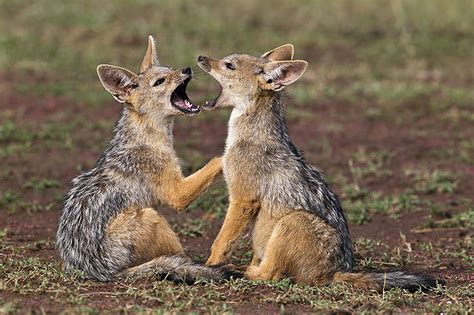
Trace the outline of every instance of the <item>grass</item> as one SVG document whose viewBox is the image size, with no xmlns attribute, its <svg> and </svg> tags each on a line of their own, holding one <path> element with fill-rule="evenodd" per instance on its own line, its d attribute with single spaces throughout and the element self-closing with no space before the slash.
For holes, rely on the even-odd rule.
<svg viewBox="0 0 474 315">
<path fill-rule="evenodd" d="M 98 311 L 101 306 L 97 302 L 89 303 L 91 289 L 95 291 L 94 296 L 106 298 L 110 301 L 125 301 L 128 306 L 121 310 L 165 312 L 186 312 L 192 310 L 202 312 L 220 312 L 231 311 L 234 307 L 243 306 L 250 302 L 265 304 L 271 303 L 277 309 L 290 311 L 295 305 L 304 306 L 313 311 L 367 311 L 371 310 L 386 311 L 403 311 L 404 309 L 452 312 L 468 312 L 472 310 L 467 302 L 472 296 L 472 284 L 468 283 L 455 288 L 438 288 L 436 295 L 419 292 L 412 294 L 399 290 L 386 291 L 383 295 L 365 290 L 355 290 L 348 285 L 339 285 L 316 287 L 292 284 L 289 280 L 265 282 L 252 282 L 245 280 L 235 280 L 223 283 L 211 283 L 192 286 L 176 284 L 166 281 L 135 280 L 131 279 L 117 283 L 98 283 L 81 280 L 81 275 L 76 273 L 64 273 L 57 263 L 47 262 L 37 258 L 23 258 L 21 253 L 24 249 L 20 248 L 20 253 L 11 255 L 10 259 L 0 262 L 0 289 L 23 295 L 46 295 L 49 302 L 56 302 L 68 309 Z M 355 244 L 369 244 L 369 250 L 380 250 L 380 245 L 374 241 L 362 240 Z M 14 309 L 21 306 L 13 301 L 3 304 L 3 309 Z M 118 310 L 111 307 L 110 311 Z M 3 251 L 7 245 L 3 244 Z M 258 292 L 268 292 L 263 294 Z"/>
<path fill-rule="evenodd" d="M 5 31 L 0 39 L 1 67 L 12 73 L 33 75 L 42 77 L 40 85 L 27 81 L 16 87 L 21 92 L 58 95 L 93 104 L 98 104 L 110 99 L 99 86 L 94 70 L 97 64 L 106 62 L 136 69 L 143 53 L 146 34 L 156 34 L 158 41 L 160 58 L 167 64 L 179 66 L 193 64 L 197 55 L 203 53 L 220 56 L 236 51 L 259 54 L 286 41 L 292 41 L 296 46 L 298 57 L 318 60 L 308 71 L 306 82 L 313 87 L 316 81 L 317 89 L 309 89 L 302 85 L 292 90 L 294 97 L 301 102 L 311 101 L 322 94 L 331 97 L 373 96 L 382 103 L 408 103 L 432 93 L 446 77 L 457 77 L 461 79 L 469 75 L 463 68 L 464 60 L 472 58 L 473 24 L 471 17 L 474 7 L 470 0 L 446 1 L 383 1 L 367 0 L 355 5 L 346 0 L 333 1 L 329 4 L 323 1 L 312 1 L 303 5 L 299 3 L 280 3 L 275 11 L 271 1 L 254 2 L 247 0 L 226 4 L 226 10 L 221 10 L 215 0 L 208 0 L 200 4 L 181 1 L 163 1 L 158 4 L 145 0 L 135 1 L 132 6 L 125 0 L 103 3 L 100 12 L 93 1 L 64 4 L 49 0 L 24 6 L 21 1 L 2 1 L 2 27 Z M 469 86 L 457 87 L 458 93 L 441 93 L 450 100 L 454 97 L 468 105 L 472 99 Z M 356 66 L 338 65 L 334 51 L 347 54 Z M 434 72 L 439 81 L 414 83 L 424 76 L 429 78 Z M 349 88 L 345 87 L 341 96 L 338 80 L 350 80 Z M 196 82 L 197 89 L 205 89 L 206 83 Z M 81 50 L 76 49 L 77 41 L 81 41 Z M 313 50 L 323 51 L 314 57 Z M 119 14 L 126 7 L 127 15 Z M 318 93 L 318 88 L 327 92 Z"/>
<path fill-rule="evenodd" d="M 425 227 L 434 228 L 456 228 L 463 229 L 461 228 L 470 229 L 474 228 L 474 208 L 471 204 L 466 210 L 453 214 L 455 215 L 450 214 L 448 218 L 438 219 L 434 219 L 432 214 L 429 218 L 429 221 L 425 223 Z"/>
<path fill-rule="evenodd" d="M 21 211 L 25 211 L 28 213 L 32 213 L 51 210 L 55 204 L 54 202 L 50 202 L 45 204 L 40 202 L 36 200 L 25 200 L 20 193 L 10 190 L 6 190 L 0 197 L 0 209 L 5 209 L 11 214 Z"/>
<path fill-rule="evenodd" d="M 450 172 L 438 170 L 433 170 L 432 172 L 420 170 L 411 170 L 409 169 L 405 171 L 405 176 L 413 177 L 416 182 L 415 185 L 415 190 L 422 193 L 426 194 L 437 193 L 443 193 L 452 194 L 455 190 L 457 183 L 453 178 L 453 176 Z"/>
<path fill-rule="evenodd" d="M 182 236 L 193 238 L 194 238 L 205 235 L 205 230 L 206 232 L 207 225 L 205 221 L 201 219 L 188 219 L 181 223 L 177 223 L 173 225 L 173 230 L 177 233 Z"/>
<path fill-rule="evenodd" d="M 0 225 L 0 313 L 61 311 L 94 314 L 102 312 L 155 313 L 203 312 L 208 313 L 288 312 L 393 312 L 472 313 L 473 287 L 462 273 L 472 269 L 472 200 L 469 186 L 474 150 L 472 130 L 474 100 L 472 62 L 474 58 L 474 3 L 469 0 L 367 0 L 305 1 L 285 2 L 240 0 L 223 2 L 215 0 L 192 2 L 183 0 L 87 1 L 76 2 L 0 0 L 0 94 L 5 96 L 0 103 L 0 214 L 20 225 Z M 160 61 L 177 68 L 195 64 L 197 55 L 224 56 L 238 51 L 258 55 L 283 43 L 292 42 L 296 48 L 296 57 L 310 61 L 307 73 L 289 90 L 288 119 L 291 133 L 306 151 L 306 156 L 327 171 L 335 189 L 339 191 L 349 222 L 369 228 L 374 214 L 388 216 L 390 221 L 418 210 L 427 215 L 411 233 L 423 236 L 417 243 L 407 235 L 390 239 L 396 245 L 376 239 L 360 238 L 355 240 L 359 266 L 364 270 L 411 267 L 450 272 L 453 284 L 432 295 L 394 290 L 380 295 L 343 286 L 305 287 L 285 281 L 256 283 L 240 280 L 222 284 L 178 285 L 163 281 L 141 280 L 105 284 L 82 280 L 78 274 L 64 273 L 54 255 L 54 219 L 67 183 L 75 174 L 89 168 L 99 156 L 112 131 L 119 109 L 99 83 L 95 70 L 99 63 L 110 63 L 137 71 L 144 52 L 148 33 L 157 37 Z M 224 183 L 220 183 L 189 206 L 189 218 L 177 220 L 173 226 L 185 243 L 211 238 L 210 229 L 222 223 L 229 202 Z M 211 154 L 201 145 L 215 135 L 207 127 L 226 123 L 228 111 L 201 114 L 191 121 L 179 119 L 178 126 L 191 131 L 175 143 L 186 173 L 196 170 L 209 160 Z M 197 104 L 217 93 L 215 82 L 194 67 L 196 80 L 191 81 L 189 94 Z M 231 260 L 238 264 L 248 263 L 252 254 L 248 236 L 239 240 Z M 23 226 L 23 222 L 40 224 L 43 234 L 39 237 Z M 206 258 L 205 253 L 191 248 L 192 254 L 201 261 Z M 428 233 L 443 233 L 442 237 L 427 237 Z"/>
<path fill-rule="evenodd" d="M 348 200 L 344 203 L 348 216 L 350 222 L 357 224 L 362 224 L 370 221 L 371 216 L 376 213 L 389 215 L 396 218 L 403 212 L 420 210 L 423 203 L 416 195 L 406 192 L 400 194 L 384 196 L 379 192 L 374 192 L 360 199 L 352 200 Z"/>
<path fill-rule="evenodd" d="M 38 191 L 43 191 L 51 188 L 55 188 L 60 187 L 60 186 L 59 182 L 53 179 L 42 179 L 32 178 L 25 182 L 25 183 L 22 188 L 28 189 L 32 189 Z"/>
<path fill-rule="evenodd" d="M 12 122 L 7 121 L 1 125 L 0 121 L 0 143 L 2 146 L 0 149 L 0 156 L 4 158 L 11 156 L 24 155 L 33 152 L 38 145 L 42 146 L 69 149 L 72 147 L 71 130 L 77 125 L 73 123 L 68 124 L 56 123 L 44 123 L 39 126 L 27 125 L 19 126 Z"/>
<path fill-rule="evenodd" d="M 367 152 L 364 148 L 360 148 L 354 155 L 354 158 L 349 160 L 349 166 L 354 182 L 357 182 L 364 177 L 373 176 L 377 177 L 386 176 L 391 174 L 386 164 L 389 163 L 391 156 L 392 158 L 393 153 L 382 151 Z"/>
</svg>

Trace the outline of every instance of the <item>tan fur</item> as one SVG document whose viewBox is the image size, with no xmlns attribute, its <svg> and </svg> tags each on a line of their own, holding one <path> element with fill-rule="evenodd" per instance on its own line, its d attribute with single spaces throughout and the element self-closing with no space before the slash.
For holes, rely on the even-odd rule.
<svg viewBox="0 0 474 315">
<path fill-rule="evenodd" d="M 184 178 L 182 177 L 180 168 L 175 165 L 171 165 L 163 171 L 162 179 L 157 179 L 158 182 L 162 180 L 162 185 L 159 189 L 170 206 L 179 211 L 184 209 L 204 191 L 222 172 L 222 158 L 218 157 L 213 159 L 204 167 L 188 177 Z"/>
<path fill-rule="evenodd" d="M 283 45 L 258 57 L 240 54 L 234 54 L 220 59 L 198 56 L 198 65 L 216 79 L 222 88 L 218 98 L 205 103 L 207 109 L 229 106 L 233 108 L 229 121 L 229 128 L 223 160 L 223 171 L 229 190 L 230 204 L 224 223 L 213 245 L 207 264 L 223 264 L 229 255 L 232 244 L 250 222 L 254 223 L 252 230 L 254 256 L 246 272 L 248 278 L 254 280 L 278 280 L 282 278 L 290 278 L 299 283 L 310 285 L 327 284 L 335 282 L 351 282 L 354 286 L 378 290 L 397 287 L 412 290 L 436 286 L 436 280 L 403 272 L 353 273 L 354 256 L 346 219 L 341 204 L 319 171 L 305 161 L 304 157 L 290 140 L 285 122 L 282 89 L 300 79 L 307 67 L 307 61 L 293 59 L 293 45 Z"/>
<path fill-rule="evenodd" d="M 164 217 L 159 214 L 152 208 L 137 210 L 130 209 L 121 213 L 114 219 L 110 223 L 107 228 L 106 236 L 113 239 L 117 242 L 122 242 L 128 244 L 132 244 L 134 251 L 133 265 L 138 265 L 159 256 L 166 255 L 184 255 L 184 251 L 176 235 L 169 225 Z"/>
<path fill-rule="evenodd" d="M 295 211 L 278 219 L 270 220 L 270 226 L 266 226 L 264 216 L 261 222 L 256 224 L 253 235 L 255 253 L 262 260 L 258 266 L 251 266 L 247 271 L 247 277 L 254 280 L 276 280 L 286 276 L 294 278 L 297 283 L 302 283 L 311 285 L 330 282 L 328 271 L 332 270 L 333 254 L 331 250 L 335 245 L 335 231 L 316 216 L 300 211 Z M 262 214 L 266 211 L 261 209 Z"/>
<path fill-rule="evenodd" d="M 291 44 L 286 44 L 280 46 L 265 53 L 260 57 L 273 61 L 292 60 L 294 55 L 294 46 Z"/>
<path fill-rule="evenodd" d="M 233 139 L 232 128 L 229 128 L 223 167 L 230 195 L 230 205 L 224 222 L 211 250 L 211 254 L 206 264 L 211 265 L 224 263 L 231 249 L 232 244 L 250 222 L 254 222 L 252 233 L 254 255 L 245 275 L 251 280 L 276 280 L 286 277 L 293 278 L 296 282 L 313 285 L 319 283 L 330 283 L 335 272 L 334 268 L 338 243 L 337 232 L 316 215 L 307 211 L 281 208 L 279 204 L 260 199 L 258 193 L 266 183 L 259 180 L 261 153 L 253 153 L 250 149 L 244 155 L 235 153 L 230 148 L 238 144 L 242 152 L 246 143 L 234 144 Z M 268 108 L 276 90 L 297 80 L 306 68 L 307 62 L 293 59 L 293 45 L 284 45 L 265 53 L 261 58 L 245 55 L 232 55 L 222 59 L 202 58 L 203 68 L 219 81 L 223 89 L 216 103 L 222 107 L 231 104 L 234 108 L 229 124 L 233 124 Z M 268 73 L 283 65 L 289 72 L 286 81 L 268 80 L 268 76 L 260 75 L 264 70 Z M 252 139 L 254 132 L 251 125 L 239 124 L 239 139 Z M 225 66 L 230 61 L 237 69 L 230 72 Z M 273 179 L 278 181 L 278 169 L 267 170 L 274 173 Z M 275 141 L 270 138 L 261 140 L 264 148 L 266 141 Z M 296 163 L 289 159 L 287 163 Z"/>
<path fill-rule="evenodd" d="M 190 74 L 182 71 L 160 66 L 157 56 L 154 39 L 150 36 L 148 40 L 148 46 L 138 75 L 126 69 L 108 65 L 99 65 L 98 72 L 102 84 L 116 99 L 130 109 L 125 127 L 137 140 L 136 147 L 128 149 L 133 151 L 134 161 L 142 173 L 144 183 L 151 183 L 155 194 L 151 199 L 158 203 L 164 203 L 179 211 L 184 209 L 212 184 L 222 171 L 222 158 L 215 158 L 202 168 L 188 177 L 184 177 L 174 149 L 172 131 L 173 123 L 172 116 L 183 114 L 170 103 L 171 94 Z M 183 249 L 177 237 L 165 219 L 152 208 L 124 210 L 109 222 L 105 234 L 110 243 L 120 243 L 133 249 L 133 265 L 137 265 L 163 255 L 184 255 Z M 158 85 L 153 84 L 160 79 L 165 80 Z M 117 178 L 117 181 L 123 182 L 123 178 Z"/>
<path fill-rule="evenodd" d="M 245 201 L 243 200 L 238 202 L 231 201 L 220 233 L 214 242 L 211 249 L 212 253 L 205 264 L 210 265 L 216 265 L 222 263 L 224 259 L 229 253 L 234 242 L 257 212 L 259 204 L 253 201 Z"/>
</svg>

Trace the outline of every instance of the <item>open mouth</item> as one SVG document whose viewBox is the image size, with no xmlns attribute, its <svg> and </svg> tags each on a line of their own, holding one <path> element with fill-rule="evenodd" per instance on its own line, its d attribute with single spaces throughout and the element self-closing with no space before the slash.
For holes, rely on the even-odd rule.
<svg viewBox="0 0 474 315">
<path fill-rule="evenodd" d="M 182 112 L 186 114 L 197 114 L 200 110 L 199 106 L 192 103 L 187 95 L 186 91 L 187 85 L 191 79 L 191 76 L 182 82 L 174 91 L 171 96 L 171 104 Z"/>
<path fill-rule="evenodd" d="M 210 100 L 206 100 L 204 104 L 201 106 L 206 110 L 211 110 L 215 108 L 218 100 L 221 95 L 222 91 L 222 87 L 219 83 L 219 92 L 218 96 L 214 99 L 209 101 Z"/>
<path fill-rule="evenodd" d="M 218 81 L 219 87 L 219 93 L 217 97 L 215 99 L 211 100 L 206 100 L 204 104 L 201 106 L 206 110 L 211 110 L 215 108 L 218 100 L 221 95 L 222 91 L 222 87 Z M 202 70 L 208 73 L 211 71 L 211 67 L 209 63 L 209 57 L 200 56 L 199 55 L 197 64 Z"/>
</svg>

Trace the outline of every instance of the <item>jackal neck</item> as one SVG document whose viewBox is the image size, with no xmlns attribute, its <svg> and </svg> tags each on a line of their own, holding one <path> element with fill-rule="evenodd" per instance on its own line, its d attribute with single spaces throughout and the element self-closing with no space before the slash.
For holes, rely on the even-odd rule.
<svg viewBox="0 0 474 315">
<path fill-rule="evenodd" d="M 173 148 L 173 133 L 172 135 L 174 121 L 172 117 L 152 117 L 143 116 L 131 109 L 124 107 L 120 118 L 114 132 L 114 139 L 117 140 L 120 145 L 138 146 L 143 145 L 156 148 Z"/>
<path fill-rule="evenodd" d="M 244 109 L 234 108 L 230 117 L 228 135 L 226 143 L 226 147 L 230 147 L 237 141 L 241 139 L 247 141 L 253 141 L 257 143 L 262 143 L 269 144 L 272 142 L 279 142 L 287 140 L 287 130 L 284 117 L 284 112 L 285 108 L 282 100 L 283 96 L 280 91 L 275 93 L 268 93 L 255 98 L 252 103 L 247 105 Z"/>
</svg>

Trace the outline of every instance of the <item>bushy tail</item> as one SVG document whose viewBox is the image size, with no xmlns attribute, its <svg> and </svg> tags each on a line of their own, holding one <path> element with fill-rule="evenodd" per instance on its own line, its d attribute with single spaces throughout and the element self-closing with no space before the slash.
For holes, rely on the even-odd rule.
<svg viewBox="0 0 474 315">
<path fill-rule="evenodd" d="M 395 272 L 389 272 L 385 273 L 381 272 L 371 273 L 342 273 L 338 272 L 334 274 L 333 282 L 350 282 L 356 287 L 374 289 L 380 292 L 384 290 L 388 290 L 394 288 L 401 288 L 413 292 L 419 290 L 428 291 L 434 288 L 439 284 L 444 285 L 444 281 L 420 274 L 409 273 L 401 271 L 397 271 Z"/>
<path fill-rule="evenodd" d="M 120 274 L 120 276 L 139 276 L 148 275 L 177 282 L 185 282 L 189 284 L 195 283 L 197 281 L 218 281 L 227 280 L 233 278 L 243 278 L 242 274 L 238 272 L 222 266 L 205 266 L 192 262 L 189 258 L 180 256 L 160 256 L 150 261 L 134 267 L 129 268 Z"/>
</svg>

